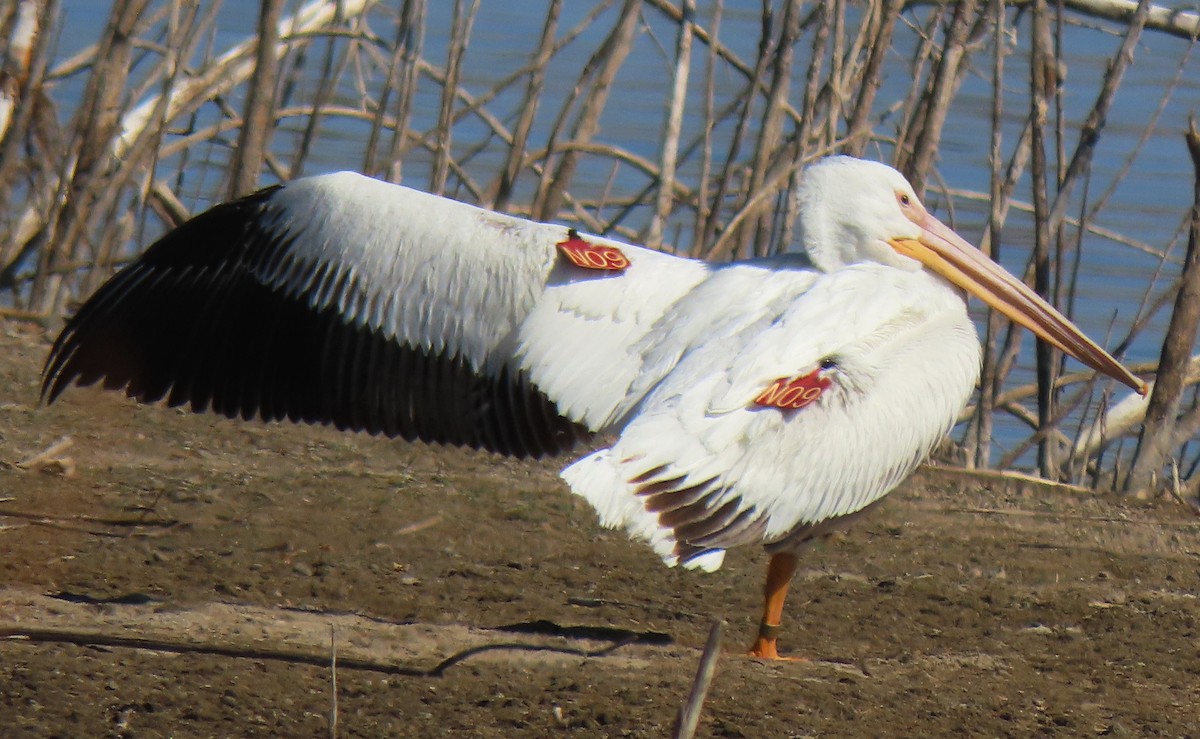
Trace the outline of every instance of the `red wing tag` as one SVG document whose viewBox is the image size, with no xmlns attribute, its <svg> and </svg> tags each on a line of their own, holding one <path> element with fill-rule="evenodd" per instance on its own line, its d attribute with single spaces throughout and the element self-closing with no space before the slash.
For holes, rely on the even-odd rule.
<svg viewBox="0 0 1200 739">
<path fill-rule="evenodd" d="M 573 264 L 584 269 L 618 271 L 622 271 L 630 265 L 629 259 L 618 249 L 614 247 L 592 244 L 582 239 L 572 230 L 569 234 L 568 239 L 557 244 L 558 250 Z"/>
<path fill-rule="evenodd" d="M 760 406 L 787 409 L 801 409 L 816 401 L 831 384 L 831 380 L 821 376 L 821 370 L 816 370 L 809 374 L 798 377 L 778 379 L 752 402 Z"/>
</svg>

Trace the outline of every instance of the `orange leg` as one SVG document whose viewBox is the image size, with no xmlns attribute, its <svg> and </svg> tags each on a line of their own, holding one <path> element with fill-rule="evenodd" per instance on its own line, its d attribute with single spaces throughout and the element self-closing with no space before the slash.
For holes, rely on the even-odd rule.
<svg viewBox="0 0 1200 739">
<path fill-rule="evenodd" d="M 791 553 L 776 553 L 770 558 L 765 588 L 764 610 L 757 637 L 749 652 L 751 656 L 775 660 L 782 659 L 777 652 L 777 637 L 787 591 L 797 566 L 797 556 Z"/>
</svg>

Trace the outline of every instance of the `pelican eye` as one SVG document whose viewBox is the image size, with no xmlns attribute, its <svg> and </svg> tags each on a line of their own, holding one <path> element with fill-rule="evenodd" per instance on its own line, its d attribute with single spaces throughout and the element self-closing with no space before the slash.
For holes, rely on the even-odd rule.
<svg viewBox="0 0 1200 739">
<path fill-rule="evenodd" d="M 912 199 L 907 193 L 899 192 L 897 194 L 897 199 L 902 207 L 909 207 L 912 203 Z"/>
</svg>

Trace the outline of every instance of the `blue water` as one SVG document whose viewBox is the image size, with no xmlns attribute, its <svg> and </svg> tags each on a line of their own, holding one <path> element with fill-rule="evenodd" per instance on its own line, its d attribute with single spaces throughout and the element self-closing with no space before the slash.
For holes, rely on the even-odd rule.
<svg viewBox="0 0 1200 739">
<path fill-rule="evenodd" d="M 1182 137 L 1188 115 L 1200 102 L 1200 59 L 1188 59 L 1189 43 L 1162 33 L 1146 32 L 1115 102 L 1095 159 L 1088 196 L 1095 198 L 1119 177 L 1147 122 L 1182 63 L 1185 69 L 1152 134 L 1094 222 L 1161 251 L 1171 243 L 1192 201 L 1192 169 Z M 676 27 L 647 6 L 636 46 L 617 79 L 596 140 L 617 145 L 652 161 L 658 158 L 670 85 Z M 1113 342 L 1124 336 L 1146 293 L 1162 292 L 1174 278 L 1186 239 L 1185 233 L 1158 280 L 1159 258 L 1096 235 L 1083 238 L 1082 284 L 1073 316 L 1086 332 Z M 545 3 L 482 1 L 464 63 L 463 85 L 476 96 L 525 63 L 538 45 Z M 987 193 L 991 97 L 991 53 L 979 54 L 957 98 L 941 143 L 938 175 L 952 189 Z M 1088 28 L 1070 24 L 1065 29 L 1067 150 L 1074 147 L 1075 129 L 1094 102 L 1108 59 L 1120 44 L 1118 25 L 1086 20 Z M 580 70 L 616 20 L 618 2 L 556 59 L 532 139 L 535 148 L 547 139 L 559 103 L 576 83 Z M 362 168 L 368 123 L 331 117 L 303 173 Z M 1006 155 L 1012 151 L 1025 117 L 1027 17 L 1018 26 L 1021 41 L 1007 61 L 1004 137 Z M 579 197 L 595 197 L 609 189 L 626 194 L 639 191 L 648 181 L 639 172 L 623 167 L 613 174 L 611 162 L 584 158 L 571 189 Z M 726 1 L 719 39 L 745 61 L 754 58 L 760 29 L 758 0 Z M 58 57 L 63 58 L 96 41 L 108 9 L 101 3 L 66 1 Z M 220 171 L 205 164 L 223 162 L 228 151 L 218 145 L 190 152 L 185 204 L 198 211 L 220 196 Z M 219 52 L 252 34 L 258 3 L 224 3 L 211 47 Z M 897 50 L 875 107 L 880 111 L 903 100 L 911 83 L 906 60 L 914 35 L 901 26 L 896 33 Z M 1013 209 L 1005 232 L 1001 261 L 1013 271 L 1022 268 L 1032 241 L 1030 216 Z M 428 6 L 424 57 L 444 65 L 453 3 L 433 3 Z M 700 132 L 707 47 L 694 44 L 690 99 L 683 140 L 688 141 Z M 421 80 L 413 111 L 415 129 L 434 128 L 441 94 L 431 81 Z M 972 241 L 979 241 L 987 204 L 960 199 L 954 206 L 955 226 Z M 1125 356 L 1133 361 L 1156 359 L 1168 316 L 1158 314 Z M 488 106 L 509 126 L 516 120 L 524 93 L 524 80 L 519 80 Z M 405 184 L 427 187 L 431 157 L 425 149 L 414 148 L 404 162 Z M 467 172 L 481 184 L 490 182 L 502 161 L 502 147 L 493 147 L 472 159 Z M 467 151 L 487 130 L 476 117 L 467 117 L 454 127 L 455 151 Z M 288 120 L 281 126 L 273 146 L 284 156 L 292 150 L 304 120 Z M 594 3 L 568 2 L 559 23 L 559 36 L 580 22 Z M 745 84 L 739 73 L 717 74 L 717 107 Z M 371 28 L 390 43 L 395 32 L 386 13 L 372 15 Z M 935 180 L 926 199 L 944 216 L 947 212 Z M 325 47 L 319 41 L 311 50 L 309 67 L 315 74 Z M 681 164 L 681 178 L 695 180 L 698 157 Z M 678 248 L 689 249 L 690 231 L 667 227 L 667 235 L 680 233 Z M 636 212 L 625 225 L 643 229 L 648 213 Z M 884 136 L 894 131 L 894 122 L 885 117 L 875 130 Z M 534 187 L 533 176 L 525 175 L 517 201 Z M 66 94 L 83 83 L 81 77 L 62 82 Z M 803 78 L 793 81 L 793 103 L 798 105 Z M 697 17 L 707 27 L 710 8 L 702 3 Z M 810 45 L 806 35 L 795 49 L 801 59 Z M 1031 200 L 1027 182 L 1017 191 L 1020 201 Z M 1020 429 L 1006 423 L 1004 435 L 1010 442 Z M 727 137 L 734 127 L 731 120 L 715 132 Z M 354 105 L 356 100 L 343 90 L 339 103 Z M 1081 191 L 1076 191 L 1071 215 L 1078 215 Z M 880 145 L 875 155 L 887 159 L 891 151 Z M 722 142 L 713 149 L 718 160 L 727 148 Z M 302 86 L 315 90 L 315 80 L 302 80 Z M 210 109 L 198 121 L 215 120 Z M 1033 356 L 1029 341 L 1022 356 Z M 229 104 L 241 107 L 235 93 Z M 368 81 L 377 89 L 382 78 Z"/>
</svg>

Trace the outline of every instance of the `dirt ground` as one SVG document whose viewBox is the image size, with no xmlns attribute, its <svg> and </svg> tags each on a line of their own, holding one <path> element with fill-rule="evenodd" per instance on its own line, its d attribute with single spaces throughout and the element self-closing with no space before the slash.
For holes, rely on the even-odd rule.
<svg viewBox="0 0 1200 739">
<path fill-rule="evenodd" d="M 36 408 L 37 375 L 47 344 L 34 329 L 0 322 L 0 636 L 0 733 L 7 737 L 329 736 L 335 701 L 337 737 L 422 736 L 507 737 L 554 735 L 660 737 L 668 734 L 690 687 L 712 621 L 724 622 L 724 643 L 698 732 L 709 737 L 887 736 L 1200 736 L 1200 520 L 1184 506 L 1063 494 L 1008 481 L 969 484 L 945 472 L 926 469 L 889 498 L 877 513 L 804 559 L 789 601 L 781 646 L 809 661 L 767 664 L 740 655 L 756 626 L 765 553 L 735 550 L 716 575 L 668 570 L 645 548 L 597 526 L 592 512 L 559 484 L 556 462 L 529 463 L 311 428 L 234 422 L 137 404 L 116 395 L 78 389 L 50 408 Z"/>
</svg>

